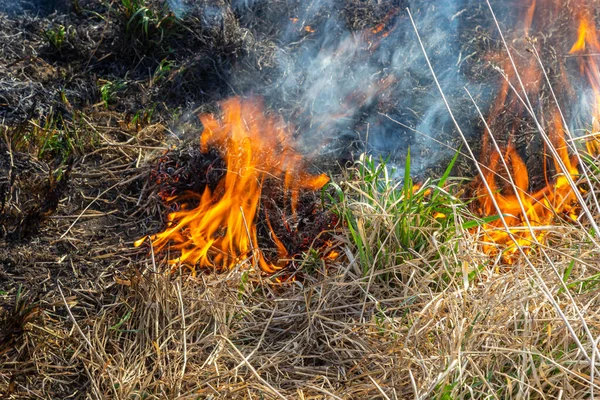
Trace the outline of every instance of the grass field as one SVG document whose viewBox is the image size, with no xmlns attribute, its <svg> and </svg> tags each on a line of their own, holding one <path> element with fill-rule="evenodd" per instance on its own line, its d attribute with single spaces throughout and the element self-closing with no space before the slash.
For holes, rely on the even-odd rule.
<svg viewBox="0 0 600 400">
<path fill-rule="evenodd" d="M 530 157 L 521 164 L 531 169 L 526 186 L 514 154 L 497 160 L 494 172 L 479 151 L 505 145 L 507 139 L 486 134 L 506 121 L 478 116 L 479 138 L 456 135 L 458 145 L 429 172 L 413 171 L 421 154 L 407 145 L 398 161 L 356 151 L 345 165 L 341 159 L 313 167 L 331 179 L 321 190 L 304 190 L 298 204 L 298 217 L 286 220 L 279 180 L 266 181 L 255 221 L 245 221 L 251 247 L 228 268 L 202 268 L 168 261 L 177 257 L 168 247 L 155 251 L 149 239 L 137 248 L 133 242 L 166 229 L 167 217 L 182 205 L 166 199 L 188 191 L 198 193 L 219 181 L 227 168 L 217 150 L 201 152 L 199 139 L 204 129 L 197 114 L 218 113 L 223 100 L 240 94 L 254 75 L 258 86 L 269 83 L 279 42 L 268 38 L 278 27 L 267 26 L 260 12 L 241 14 L 228 2 L 199 2 L 200 11 L 181 18 L 160 2 L 137 0 L 99 1 L 73 0 L 36 8 L 0 8 L 0 343 L 0 399 L 591 399 L 600 396 L 600 244 L 598 240 L 600 171 L 595 144 L 595 125 L 576 137 L 567 127 L 559 138 L 551 128 L 554 120 L 545 116 L 518 121 L 543 143 L 537 150 L 514 145 Z M 388 15 L 388 4 L 349 2 L 344 9 L 348 24 L 361 31 Z M 273 275 L 257 268 L 257 245 L 268 260 L 276 253 L 272 234 L 280 237 L 290 252 Z M 527 111 L 539 99 L 553 98 L 553 76 L 539 74 L 548 87 L 521 101 Z M 202 5 L 221 7 L 219 24 L 207 26 Z M 516 43 L 502 40 L 490 44 L 514 52 L 517 67 L 524 65 Z M 288 1 L 270 1 L 271 8 L 287 16 Z M 546 183 L 540 165 L 544 156 L 552 166 Z M 520 73 L 501 75 L 516 87 Z M 514 198 L 514 213 L 502 208 L 505 199 Z M 447 87 L 442 83 L 435 96 L 445 96 Z M 247 226 L 257 224 L 256 241 Z"/>
</svg>

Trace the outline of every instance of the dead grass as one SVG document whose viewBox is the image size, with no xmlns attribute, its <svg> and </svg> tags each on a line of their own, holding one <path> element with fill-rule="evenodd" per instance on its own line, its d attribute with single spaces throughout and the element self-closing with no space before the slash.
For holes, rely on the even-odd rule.
<svg viewBox="0 0 600 400">
<path fill-rule="evenodd" d="M 510 266 L 481 252 L 480 234 L 465 222 L 476 221 L 465 203 L 454 196 L 462 188 L 449 178 L 441 188 L 449 196 L 441 202 L 453 209 L 451 224 L 438 223 L 430 195 L 412 198 L 414 215 L 397 211 L 405 189 L 380 169 L 388 179 L 375 179 L 363 170 L 337 179 L 344 194 L 339 207 L 360 222 L 360 245 L 373 251 L 374 259 L 361 257 L 356 236 L 340 226 L 335 240 L 341 255 L 331 262 L 310 251 L 292 262 L 303 276 L 290 282 L 263 276 L 244 262 L 229 273 L 172 274 L 150 254 L 137 257 L 127 243 L 93 238 L 96 248 L 87 259 L 81 254 L 72 265 L 80 280 L 44 279 L 41 300 L 28 296 L 5 307 L 9 316 L 35 307 L 37 318 L 23 320 L 22 333 L 12 336 L 7 350 L 0 354 L 0 393 L 7 393 L 7 398 L 177 399 L 218 398 L 374 398 L 405 399 L 516 398 L 583 399 L 600 390 L 600 381 L 590 365 L 598 345 L 588 338 L 600 336 L 599 266 L 596 247 L 583 225 L 563 222 L 551 228 L 545 246 L 539 246 Z M 98 125 L 100 159 L 109 173 L 115 151 L 129 177 L 149 173 L 131 167 L 141 157 L 159 154 L 154 148 L 162 131 L 149 127 L 139 132 L 132 141 L 121 131 Z M 117 174 L 94 195 L 84 192 L 81 209 L 69 219 L 54 219 L 47 235 L 73 243 L 92 234 L 83 216 L 105 200 L 102 192 L 123 181 Z M 400 239 L 386 240 L 391 229 L 409 218 L 414 247 L 404 248 Z M 142 199 L 115 187 L 132 210 L 150 208 L 144 212 L 155 215 L 152 196 Z M 74 167 L 75 184 L 91 179 L 91 165 L 83 163 Z M 111 262 L 100 269 L 77 270 L 99 258 Z M 589 188 L 586 198 L 592 208 L 597 187 Z M 435 189 L 436 181 L 430 181 L 419 190 Z M 15 293 L 2 293 L 4 300 L 14 299 Z"/>
<path fill-rule="evenodd" d="M 227 274 L 170 275 L 150 258 L 128 276 L 120 276 L 94 293 L 81 293 L 59 285 L 61 303 L 46 309 L 43 324 L 31 324 L 21 351 L 28 349 L 29 365 L 45 378 L 29 378 L 29 382 L 54 382 L 48 386 L 12 385 L 12 397 L 52 397 L 64 378 L 63 372 L 77 364 L 83 391 L 77 397 L 126 399 L 191 398 L 446 398 L 556 398 L 589 399 L 591 389 L 600 390 L 598 378 L 593 378 L 589 364 L 532 272 L 522 260 L 508 269 L 481 253 L 475 235 L 465 231 L 442 244 L 451 251 L 441 257 L 431 235 L 432 245 L 410 260 L 365 274 L 352 243 L 343 236 L 339 237 L 342 254 L 334 263 L 312 258 L 297 261 L 313 272 L 301 281 L 279 283 L 241 265 Z M 547 249 L 554 266 L 546 265 L 535 251 L 529 257 L 589 355 L 594 344 L 585 338 L 584 322 L 596 338 L 600 331 L 600 300 L 595 289 L 572 285 L 570 302 L 553 272 L 570 270 L 567 283 L 581 282 L 600 272 L 595 257 L 596 251 L 578 229 L 568 226 L 556 226 Z M 89 296 L 100 305 L 94 313 L 85 312 Z M 16 361 L 3 367 L 2 381 L 9 386 L 7 367 L 24 365 Z M 62 309 L 60 319 L 53 312 Z"/>
<path fill-rule="evenodd" d="M 72 186 L 32 241 L 7 247 L 6 264 L 0 289 L 0 327 L 13 329 L 0 333 L 0 398 L 15 399 L 219 399 L 372 399 L 589 399 L 600 394 L 599 360 L 600 316 L 600 266 L 590 222 L 582 216 L 577 223 L 557 222 L 546 238 L 512 265 L 482 252 L 476 219 L 459 197 L 461 188 L 441 183 L 453 220 L 451 224 L 440 223 L 425 194 L 403 215 L 397 211 L 407 197 L 391 178 L 379 186 L 361 175 L 337 177 L 343 197 L 337 209 L 356 222 L 354 233 L 341 225 L 336 232 L 337 260 L 326 260 L 315 251 L 300 255 L 292 264 L 303 274 L 294 281 L 264 276 L 246 261 L 227 273 L 190 275 L 184 270 L 171 274 L 153 253 L 143 254 L 130 244 L 156 226 L 163 210 L 148 181 L 148 166 L 167 149 L 164 126 L 118 127 L 126 118 L 114 111 L 99 111 L 92 119 L 83 115 L 73 125 L 95 137 L 94 149 L 70 149 L 84 152 L 71 171 Z M 6 138 L 1 144 L 8 177 L 1 184 L 25 181 L 24 169 L 41 182 L 54 165 L 37 159 L 41 142 L 19 150 Z M 581 209 L 597 221 L 598 170 L 590 164 L 587 189 Z M 20 219 L 26 189 L 18 185 L 19 198 L 9 196 Z M 402 223 L 415 241 L 405 241 L 389 234 Z M 39 122 L 38 132 L 53 135 L 67 130 Z M 12 287 L 21 281 L 38 290 L 21 295 Z"/>
</svg>

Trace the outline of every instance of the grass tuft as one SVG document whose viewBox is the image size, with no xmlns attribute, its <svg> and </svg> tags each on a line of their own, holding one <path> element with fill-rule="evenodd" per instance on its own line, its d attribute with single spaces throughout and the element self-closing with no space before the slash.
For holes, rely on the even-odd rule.
<svg viewBox="0 0 600 400">
<path fill-rule="evenodd" d="M 363 155 L 344 181 L 338 184 L 332 184 L 335 188 L 335 197 L 330 195 L 330 201 L 335 204 L 335 211 L 346 223 L 351 243 L 358 253 L 365 277 L 376 271 L 382 271 L 391 266 L 400 265 L 408 260 L 421 257 L 422 253 L 464 234 L 465 225 L 475 225 L 479 223 L 469 211 L 467 204 L 461 200 L 461 187 L 462 179 L 450 179 L 450 174 L 459 153 L 452 159 L 442 176 L 438 179 L 430 179 L 421 184 L 414 184 L 410 174 L 410 151 L 407 157 L 402 180 L 397 178 L 397 168 L 389 166 L 385 160 L 375 161 L 372 156 Z"/>
<path fill-rule="evenodd" d="M 0 356 L 12 350 L 19 348 L 28 329 L 28 325 L 36 320 L 40 314 L 40 308 L 38 303 L 30 298 L 24 290 L 19 286 L 15 295 L 14 303 L 8 310 L 0 308 Z"/>
</svg>

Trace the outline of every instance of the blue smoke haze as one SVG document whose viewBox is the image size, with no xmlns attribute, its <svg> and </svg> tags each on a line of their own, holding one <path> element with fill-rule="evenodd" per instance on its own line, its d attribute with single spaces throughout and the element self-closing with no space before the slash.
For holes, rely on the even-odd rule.
<svg viewBox="0 0 600 400">
<path fill-rule="evenodd" d="M 269 104 L 284 114 L 297 129 L 300 142 L 305 152 L 335 158 L 349 151 L 359 152 L 366 148 L 373 155 L 388 158 L 398 166 L 398 175 L 403 175 L 404 159 L 410 146 L 412 163 L 411 174 L 420 174 L 451 156 L 459 143 L 457 134 L 428 67 L 405 8 L 410 9 L 437 76 L 463 131 L 475 138 L 482 134 L 477 111 L 465 93 L 465 86 L 475 98 L 478 106 L 485 114 L 497 90 L 500 74 L 484 81 L 475 81 L 460 68 L 467 55 L 462 54 L 465 38 L 461 30 L 477 10 L 487 6 L 480 0 L 433 1 L 429 0 L 395 0 L 395 10 L 379 21 L 385 25 L 379 33 L 351 31 L 344 20 L 340 0 L 316 0 L 296 2 L 289 0 L 297 6 L 296 13 L 284 16 L 283 27 L 275 41 L 278 46 L 276 54 L 277 72 L 271 84 L 252 88 L 252 93 L 264 96 Z M 582 82 L 581 100 L 572 113 L 572 128 L 581 129 L 583 121 L 591 121 L 593 97 Z M 283 3 L 273 0 L 232 0 L 232 6 L 240 16 L 258 6 Z M 520 23 L 515 17 L 519 11 L 518 7 L 499 1 L 493 1 L 499 19 L 508 18 L 517 29 Z M 215 5 L 204 8 L 206 23 L 217 23 L 224 10 Z M 496 34 L 496 29 L 488 19 L 483 29 Z"/>
</svg>

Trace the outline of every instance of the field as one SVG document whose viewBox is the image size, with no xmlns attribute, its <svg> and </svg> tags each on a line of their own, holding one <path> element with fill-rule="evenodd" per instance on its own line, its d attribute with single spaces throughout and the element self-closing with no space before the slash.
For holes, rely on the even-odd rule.
<svg viewBox="0 0 600 400">
<path fill-rule="evenodd" d="M 600 396 L 600 226 L 598 142 L 600 71 L 594 61 L 600 49 L 594 28 L 597 11 L 574 13 L 598 5 L 594 0 L 565 1 L 562 10 L 549 0 L 518 8 L 517 2 L 458 0 L 454 11 L 419 1 L 316 1 L 310 4 L 293 0 L 247 1 L 72 0 L 0 2 L 0 399 L 591 399 Z M 182 222 L 163 243 L 157 236 L 200 206 L 209 207 L 191 222 Z M 227 197 L 234 176 L 248 178 L 217 215 L 211 207 Z M 208 238 L 190 237 L 200 219 L 216 225 Z M 232 215 L 236 215 L 237 236 L 233 236 Z"/>
</svg>

